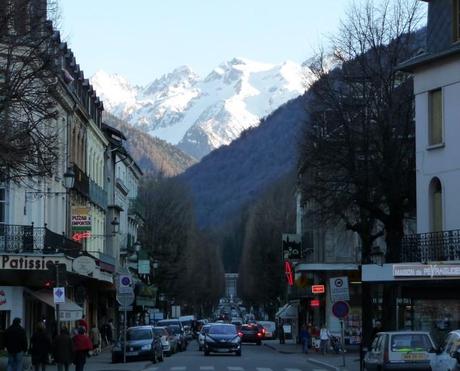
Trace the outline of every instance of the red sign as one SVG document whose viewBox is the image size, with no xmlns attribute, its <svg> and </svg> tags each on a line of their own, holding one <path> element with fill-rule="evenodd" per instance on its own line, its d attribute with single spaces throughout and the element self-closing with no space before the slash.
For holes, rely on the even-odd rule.
<svg viewBox="0 0 460 371">
<path fill-rule="evenodd" d="M 318 299 L 314 299 L 310 301 L 310 307 L 320 307 L 320 300 Z"/>
<path fill-rule="evenodd" d="M 294 282 L 294 274 L 293 272 L 291 263 L 289 261 L 285 261 L 285 265 L 284 263 L 285 269 L 286 279 L 287 279 L 289 286 L 293 286 Z"/>
<path fill-rule="evenodd" d="M 312 293 L 315 294 L 320 294 L 325 292 L 325 286 L 323 285 L 313 285 L 312 288 Z"/>
<path fill-rule="evenodd" d="M 76 232 L 72 235 L 72 239 L 77 242 L 91 237 L 91 232 L 87 231 L 88 232 Z"/>
</svg>

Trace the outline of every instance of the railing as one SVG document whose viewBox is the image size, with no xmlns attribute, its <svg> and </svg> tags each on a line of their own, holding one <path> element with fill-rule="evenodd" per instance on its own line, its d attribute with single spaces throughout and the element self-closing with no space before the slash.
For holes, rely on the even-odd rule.
<svg viewBox="0 0 460 371">
<path fill-rule="evenodd" d="M 82 248 L 81 244 L 69 239 L 62 235 L 54 232 L 45 227 L 35 227 L 32 225 L 12 225 L 0 224 L 0 253 L 4 252 L 11 253 L 23 253 L 46 254 L 63 253 L 70 256 L 77 256 L 79 252 Z"/>
<path fill-rule="evenodd" d="M 89 196 L 89 179 L 88 177 L 83 170 L 81 170 L 78 166 L 74 164 L 73 166 L 73 170 L 75 174 L 75 178 L 74 187 L 72 187 L 83 195 L 87 197 Z"/>
<path fill-rule="evenodd" d="M 401 246 L 401 255 L 400 253 L 401 262 L 417 262 L 440 261 L 451 261 L 460 260 L 460 230 L 448 230 L 450 231 L 445 231 L 408 235 L 403 238 Z"/>
<path fill-rule="evenodd" d="M 93 202 L 106 211 L 108 202 L 107 201 L 107 192 L 92 180 L 90 178 L 89 183 L 89 196 L 92 202 Z"/>
</svg>

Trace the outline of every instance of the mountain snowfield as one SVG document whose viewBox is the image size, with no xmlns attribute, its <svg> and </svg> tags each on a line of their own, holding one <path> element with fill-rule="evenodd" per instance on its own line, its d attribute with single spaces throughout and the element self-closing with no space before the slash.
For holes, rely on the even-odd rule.
<svg viewBox="0 0 460 371">
<path fill-rule="evenodd" d="M 227 62 L 221 64 L 205 77 L 201 78 L 187 66 L 182 66 L 143 87 L 133 85 L 125 78 L 119 75 L 99 71 L 91 79 L 92 84 L 103 101 L 106 110 L 151 135 L 157 137 L 177 146 L 187 154 L 199 159 L 214 149 L 227 144 L 239 136 L 241 132 L 250 127 L 257 126 L 261 118 L 269 114 L 286 102 L 304 93 L 308 84 L 312 79 L 312 74 L 305 63 L 301 65 L 291 62 L 285 62 L 279 65 L 266 64 L 239 58 L 235 58 Z"/>
</svg>

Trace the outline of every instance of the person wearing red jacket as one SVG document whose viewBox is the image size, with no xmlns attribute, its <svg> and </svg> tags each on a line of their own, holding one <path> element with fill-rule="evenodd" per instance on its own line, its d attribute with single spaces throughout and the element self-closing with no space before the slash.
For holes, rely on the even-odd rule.
<svg viewBox="0 0 460 371">
<path fill-rule="evenodd" d="M 75 371 L 83 371 L 86 360 L 88 353 L 93 347 L 93 346 L 89 337 L 86 333 L 84 327 L 79 327 L 78 332 L 73 338 L 73 342 L 75 357 L 74 364 L 75 362 Z"/>
</svg>

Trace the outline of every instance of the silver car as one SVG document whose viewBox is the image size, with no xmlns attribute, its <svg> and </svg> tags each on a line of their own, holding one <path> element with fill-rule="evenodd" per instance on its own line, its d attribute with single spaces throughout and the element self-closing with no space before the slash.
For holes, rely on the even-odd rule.
<svg viewBox="0 0 460 371">
<path fill-rule="evenodd" d="M 199 351 L 202 351 L 204 348 L 204 343 L 205 337 L 208 332 L 210 327 L 211 327 L 211 324 L 207 324 L 202 326 L 201 330 L 198 335 L 198 339 Z"/>
<path fill-rule="evenodd" d="M 172 354 L 176 353 L 177 349 L 177 342 L 176 338 L 173 334 L 169 332 L 168 328 L 166 327 L 156 326 L 158 327 L 153 327 L 153 331 L 155 335 L 160 337 L 163 350 L 164 354 L 168 356 L 172 355 Z"/>
</svg>

